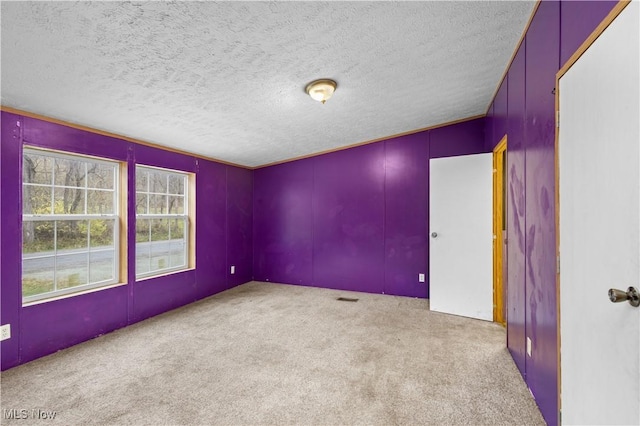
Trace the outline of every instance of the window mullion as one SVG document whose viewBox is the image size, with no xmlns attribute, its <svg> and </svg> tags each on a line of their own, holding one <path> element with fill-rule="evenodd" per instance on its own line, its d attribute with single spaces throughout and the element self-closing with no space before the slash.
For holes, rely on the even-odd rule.
<svg viewBox="0 0 640 426">
<path fill-rule="evenodd" d="M 172 240 L 171 236 L 172 222 L 171 224 L 172 219 L 168 217 L 167 221 L 168 225 L 168 243 L 167 241 L 168 247 L 168 264 L 170 268 L 172 263 L 171 260 L 171 253 L 172 245 L 173 245 L 171 241 Z"/>
<path fill-rule="evenodd" d="M 52 215 L 55 211 L 55 179 L 55 161 L 52 157 L 51 160 L 52 161 L 51 168 L 51 177 L 50 198 L 50 212 Z"/>
<path fill-rule="evenodd" d="M 84 196 L 84 213 L 88 215 L 88 167 L 88 163 L 84 162 L 85 175 Z"/>
<path fill-rule="evenodd" d="M 87 282 L 85 283 L 89 284 L 91 281 L 91 261 L 90 263 L 91 255 L 91 220 L 87 220 Z"/>
<path fill-rule="evenodd" d="M 151 266 L 152 262 L 151 261 L 152 251 L 151 232 L 151 220 L 148 220 L 148 246 L 148 263 L 149 267 L 148 271 L 151 272 Z"/>
<path fill-rule="evenodd" d="M 169 213 L 169 184 L 170 176 L 171 175 L 167 174 L 166 179 L 165 199 L 165 211 L 168 215 Z"/>
<path fill-rule="evenodd" d="M 183 262 L 182 260 L 183 265 L 187 266 L 187 253 L 189 245 L 188 236 L 187 238 L 188 233 L 188 229 L 189 223 L 188 218 L 183 217 L 182 219 L 183 223 L 183 233 L 182 237 L 183 241 L 183 251 L 182 256 Z"/>
<path fill-rule="evenodd" d="M 54 283 L 54 291 L 57 291 L 57 225 L 58 221 L 56 219 L 54 222 L 54 253 L 53 257 L 54 261 L 54 267 L 53 269 L 54 275 L 53 279 Z"/>
</svg>

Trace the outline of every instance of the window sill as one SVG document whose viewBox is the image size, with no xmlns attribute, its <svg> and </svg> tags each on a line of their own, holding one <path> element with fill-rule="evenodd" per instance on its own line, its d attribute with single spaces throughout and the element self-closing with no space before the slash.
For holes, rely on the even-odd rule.
<svg viewBox="0 0 640 426">
<path fill-rule="evenodd" d="M 136 278 L 135 283 L 140 282 L 147 281 L 152 279 L 159 278 L 171 275 L 188 272 L 193 271 L 197 268 L 194 267 L 190 267 L 190 268 L 181 269 L 162 272 L 156 275 L 151 275 L 138 278 Z"/>
<path fill-rule="evenodd" d="M 88 289 L 62 295 L 54 296 L 49 298 L 27 302 L 22 304 L 22 308 L 46 303 L 70 298 L 82 295 L 96 292 L 104 290 L 127 285 L 127 283 L 116 283 L 107 285 Z"/>
</svg>

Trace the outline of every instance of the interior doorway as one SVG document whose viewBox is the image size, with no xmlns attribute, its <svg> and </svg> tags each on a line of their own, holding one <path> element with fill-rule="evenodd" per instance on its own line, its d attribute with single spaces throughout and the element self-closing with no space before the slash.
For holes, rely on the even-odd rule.
<svg viewBox="0 0 640 426">
<path fill-rule="evenodd" d="M 505 304 L 504 303 L 507 285 L 506 280 L 506 258 L 507 254 L 506 245 L 506 197 L 506 169 L 507 147 L 507 135 L 505 135 L 494 149 L 493 154 L 493 321 L 506 326 Z"/>
</svg>

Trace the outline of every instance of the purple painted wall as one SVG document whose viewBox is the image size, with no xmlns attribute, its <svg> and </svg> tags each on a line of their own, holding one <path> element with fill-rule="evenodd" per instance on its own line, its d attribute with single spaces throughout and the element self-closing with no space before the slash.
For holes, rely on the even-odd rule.
<svg viewBox="0 0 640 426">
<path fill-rule="evenodd" d="M 18 159 L 20 154 L 22 128 L 17 125 L 19 117 L 11 114 L 1 113 L 1 124 L 0 159 L 1 166 L 0 185 L 0 227 L 2 235 L 1 244 L 3 248 L 0 260 L 0 301 L 1 305 L 0 318 L 2 324 L 11 324 L 12 338 L 0 342 L 1 370 L 20 364 L 19 353 L 19 331 L 21 327 L 19 308 L 22 299 L 21 286 L 16 284 L 21 282 L 21 268 L 15 265 L 21 265 L 21 250 L 17 250 L 15 244 L 6 243 L 22 240 L 20 209 L 21 203 L 14 193 L 21 190 L 17 181 L 21 175 L 21 165 Z"/>
<path fill-rule="evenodd" d="M 11 323 L 12 338 L 1 343 L 3 370 L 84 341 L 251 280 L 252 276 L 252 202 L 253 172 L 159 149 L 87 132 L 35 119 L 2 112 L 2 137 L 0 154 L 2 190 L 0 227 L 2 234 L 3 255 L 1 260 L 2 324 Z M 21 155 L 23 144 L 109 158 L 128 163 L 128 206 L 135 206 L 135 164 L 157 166 L 196 173 L 196 269 L 135 282 L 135 213 L 133 207 L 128 209 L 128 277 L 126 285 L 24 307 L 21 300 Z M 236 275 L 228 274 L 230 264 L 236 265 Z"/>
<path fill-rule="evenodd" d="M 254 277 L 259 280 L 293 284 L 312 285 L 312 263 L 313 223 L 312 208 L 313 180 L 312 159 L 287 163 L 277 166 L 256 170 L 254 174 Z"/>
<path fill-rule="evenodd" d="M 425 273 L 428 278 L 428 194 L 429 158 L 484 152 L 484 118 L 301 160 L 255 170 L 254 194 L 254 276 L 256 280 L 417 297 L 428 297 L 428 283 L 418 283 L 418 273 Z"/>
<path fill-rule="evenodd" d="M 580 46 L 607 15 L 615 5 L 617 1 L 605 1 L 587 0 L 585 1 L 564 1 L 560 2 L 560 65 L 564 65 L 571 56 Z"/>
<path fill-rule="evenodd" d="M 316 157 L 313 161 L 313 254 L 313 285 L 320 287 L 379 293 L 384 293 L 384 235 L 385 201 L 384 194 L 385 172 L 385 143 L 376 143 Z"/>
<path fill-rule="evenodd" d="M 555 249 L 556 242 L 555 225 L 555 208 L 554 204 L 555 190 L 554 152 L 555 148 L 555 96 L 553 90 L 555 86 L 555 74 L 559 68 L 560 2 L 542 2 L 526 35 L 525 141 L 526 153 L 525 158 L 526 238 L 526 334 L 532 341 L 532 356 L 527 358 L 527 382 L 534 395 L 539 406 L 556 418 L 558 413 L 557 392 L 547 391 L 557 387 L 557 327 Z"/>
<path fill-rule="evenodd" d="M 524 289 L 525 285 L 525 235 L 526 223 L 525 210 L 526 206 L 525 191 L 525 149 L 524 145 L 525 85 L 525 59 L 526 39 L 522 44 L 513 61 L 508 77 L 508 114 L 506 132 L 508 136 L 507 157 L 507 213 L 508 217 L 507 226 L 507 292 L 508 346 L 516 364 L 524 376 L 526 371 L 525 330 L 525 320 L 526 310 Z"/>
<path fill-rule="evenodd" d="M 542 1 L 502 85 L 489 109 L 487 120 L 492 126 L 486 133 L 486 147 L 492 150 L 504 134 L 508 134 L 508 214 L 508 266 L 507 279 L 508 347 L 516 363 L 532 392 L 547 423 L 551 425 L 558 424 L 557 353 L 557 326 L 558 314 L 556 306 L 555 211 L 554 197 L 555 173 L 554 157 L 555 123 L 554 87 L 556 73 L 614 6 L 616 2 L 594 1 Z M 532 357 L 526 355 L 526 337 L 532 339 Z"/>
</svg>

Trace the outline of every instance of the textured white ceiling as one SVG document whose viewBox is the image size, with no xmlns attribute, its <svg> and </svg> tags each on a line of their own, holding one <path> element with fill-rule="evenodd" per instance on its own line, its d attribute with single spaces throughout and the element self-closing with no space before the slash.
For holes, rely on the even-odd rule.
<svg viewBox="0 0 640 426">
<path fill-rule="evenodd" d="M 1 49 L 2 105 L 15 108 L 247 166 L 257 166 L 460 119 L 484 113 L 529 18 L 536 1 L 500 1 L 430 2 L 39 2 L 1 2 Z M 307 83 L 318 78 L 333 78 L 339 85 L 332 99 L 323 105 L 310 99 L 303 91 Z"/>
</svg>

